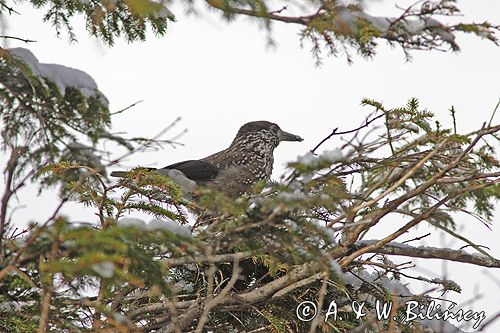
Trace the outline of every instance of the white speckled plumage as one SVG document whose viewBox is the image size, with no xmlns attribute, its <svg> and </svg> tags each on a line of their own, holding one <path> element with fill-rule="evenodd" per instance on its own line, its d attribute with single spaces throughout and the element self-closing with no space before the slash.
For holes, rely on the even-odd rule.
<svg viewBox="0 0 500 333">
<path fill-rule="evenodd" d="M 221 170 L 231 169 L 231 172 L 221 172 L 213 184 L 217 188 L 223 186 L 223 190 L 231 196 L 240 195 L 248 191 L 257 181 L 270 179 L 272 173 L 274 160 L 273 153 L 275 149 L 281 141 L 303 141 L 300 137 L 282 131 L 279 126 L 273 123 L 264 121 L 259 121 L 246 124 L 242 126 L 231 144 L 227 149 L 214 154 L 207 157 L 201 160 L 211 163 Z"/>
</svg>

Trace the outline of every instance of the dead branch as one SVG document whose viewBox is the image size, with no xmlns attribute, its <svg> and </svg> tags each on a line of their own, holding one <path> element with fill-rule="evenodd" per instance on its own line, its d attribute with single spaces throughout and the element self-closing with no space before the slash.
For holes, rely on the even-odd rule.
<svg viewBox="0 0 500 333">
<path fill-rule="evenodd" d="M 480 254 L 474 254 L 468 253 L 462 250 L 457 250 L 424 246 L 414 247 L 403 244 L 395 243 L 390 242 L 376 249 L 372 249 L 366 253 L 386 254 L 391 255 L 412 257 L 414 258 L 435 259 L 439 259 L 472 264 L 479 266 L 500 268 L 500 260 Z M 367 241 L 360 241 L 355 243 L 353 247 L 355 250 L 360 249 L 368 245 L 373 242 Z"/>
<path fill-rule="evenodd" d="M 37 41 L 24 38 L 17 37 L 13 36 L 4 35 L 0 35 L 0 38 L 8 39 L 12 39 L 22 41 L 26 43 L 30 43 L 37 42 Z"/>
<path fill-rule="evenodd" d="M 249 292 L 230 294 L 218 300 L 218 303 L 227 306 L 232 306 L 236 305 L 241 306 L 249 306 L 273 296 L 282 289 L 309 276 L 310 274 L 314 274 L 315 266 L 313 263 L 307 263 L 296 267 L 287 274 L 279 278 Z M 181 328 L 185 327 L 190 324 L 196 319 L 198 319 L 201 313 L 201 307 L 196 302 L 192 302 L 190 307 L 182 314 L 178 316 L 177 324 Z M 169 333 L 174 331 L 175 327 L 174 323 L 168 323 L 157 332 L 162 333 Z M 320 279 L 322 275 L 315 275 Z"/>
</svg>

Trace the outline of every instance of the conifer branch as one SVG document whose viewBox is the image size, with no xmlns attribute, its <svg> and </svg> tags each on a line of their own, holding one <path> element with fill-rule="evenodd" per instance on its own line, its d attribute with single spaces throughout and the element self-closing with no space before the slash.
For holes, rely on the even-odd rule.
<svg viewBox="0 0 500 333">
<path fill-rule="evenodd" d="M 401 256 L 412 258 L 439 259 L 465 263 L 467 263 L 479 266 L 488 267 L 500 268 L 500 260 L 480 254 L 471 254 L 464 251 L 444 248 L 438 248 L 426 246 L 421 246 L 417 247 L 407 246 L 397 243 L 392 243 L 390 242 L 375 249 L 371 249 L 368 253 L 374 253 Z M 367 245 L 371 244 L 373 242 L 359 241 L 354 244 L 353 249 L 354 250 L 360 249 Z"/>
</svg>

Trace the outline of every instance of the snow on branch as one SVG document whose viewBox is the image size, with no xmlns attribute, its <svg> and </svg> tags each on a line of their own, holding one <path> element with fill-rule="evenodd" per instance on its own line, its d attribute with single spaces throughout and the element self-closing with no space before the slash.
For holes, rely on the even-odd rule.
<svg viewBox="0 0 500 333">
<path fill-rule="evenodd" d="M 445 25 L 432 17 L 424 16 L 411 19 L 403 16 L 396 18 L 373 16 L 368 14 L 361 10 L 351 10 L 346 7 L 340 7 L 333 19 L 333 30 L 342 31 L 354 35 L 362 33 L 363 25 L 359 25 L 362 20 L 370 24 L 378 30 L 379 35 L 378 37 L 390 40 L 396 40 L 403 37 L 409 41 L 411 37 L 422 34 L 427 31 L 433 35 L 438 36 L 444 41 L 448 42 L 451 45 L 455 45 L 454 41 L 455 37 Z M 399 30 L 398 34 L 395 28 L 396 26 Z M 349 30 L 345 30 L 347 26 Z"/>
<path fill-rule="evenodd" d="M 106 105 L 109 103 L 102 93 L 98 89 L 98 87 L 94 79 L 84 71 L 57 64 L 40 63 L 38 60 L 30 50 L 23 48 L 13 48 L 8 50 L 12 56 L 24 62 L 30 69 L 33 75 L 46 80 L 53 82 L 61 94 L 61 95 L 65 95 L 67 87 L 78 89 L 82 95 L 88 98 L 93 97 L 99 98 Z"/>
<path fill-rule="evenodd" d="M 480 253 L 469 253 L 462 250 L 457 250 L 424 246 L 415 247 L 400 243 L 395 242 L 391 242 L 381 247 L 368 251 L 368 253 L 375 253 L 419 258 L 432 259 L 440 259 L 452 261 L 472 264 L 480 266 L 500 268 L 500 260 Z M 356 250 L 374 243 L 374 240 L 363 240 L 355 243 L 354 247 Z"/>
<path fill-rule="evenodd" d="M 191 231 L 188 227 L 184 226 L 173 220 L 169 220 L 165 219 L 162 220 L 158 219 L 154 219 L 147 223 L 140 219 L 134 218 L 123 218 L 118 221 L 118 226 L 123 227 L 133 227 L 140 230 L 150 230 L 148 231 L 163 230 L 168 231 L 176 235 L 184 237 L 191 237 Z"/>
<path fill-rule="evenodd" d="M 343 1 L 321 1 L 319 7 L 315 6 L 315 2 L 295 8 L 287 2 L 283 2 L 280 10 L 270 10 L 271 1 L 259 1 L 257 6 L 253 0 L 240 1 L 238 7 L 234 6 L 234 2 L 226 0 L 205 0 L 209 5 L 223 11 L 225 16 L 240 15 L 250 16 L 267 21 L 267 27 L 273 21 L 298 24 L 305 27 L 300 34 L 302 40 L 308 40 L 313 44 L 312 52 L 319 62 L 323 44 L 327 47 L 329 53 L 335 55 L 342 52 L 350 59 L 348 52 L 349 48 L 355 48 L 362 56 L 373 56 L 377 45 L 376 40 L 381 39 L 400 45 L 408 58 L 408 51 L 412 49 L 429 50 L 445 50 L 450 49 L 456 51 L 460 49 L 456 41 L 456 32 L 473 33 L 477 36 L 497 43 L 497 37 L 500 27 L 487 22 L 479 23 L 467 23 L 449 24 L 444 22 L 443 17 L 460 15 L 460 10 L 455 4 L 456 0 L 440 0 L 422 1 L 406 8 L 401 8 L 402 14 L 398 17 L 375 16 L 367 13 L 365 8 L 360 5 L 345 5 Z M 272 2 L 273 7 L 279 7 L 278 2 Z M 291 12 L 295 15 L 285 15 Z"/>
</svg>

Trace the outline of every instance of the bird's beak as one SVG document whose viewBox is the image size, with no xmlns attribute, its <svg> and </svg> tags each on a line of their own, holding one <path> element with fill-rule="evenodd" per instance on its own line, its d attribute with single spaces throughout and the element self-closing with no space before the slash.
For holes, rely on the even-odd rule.
<svg viewBox="0 0 500 333">
<path fill-rule="evenodd" d="M 280 130 L 279 137 L 280 141 L 303 141 L 303 137 L 302 139 L 300 136 L 286 132 L 282 130 Z"/>
</svg>

